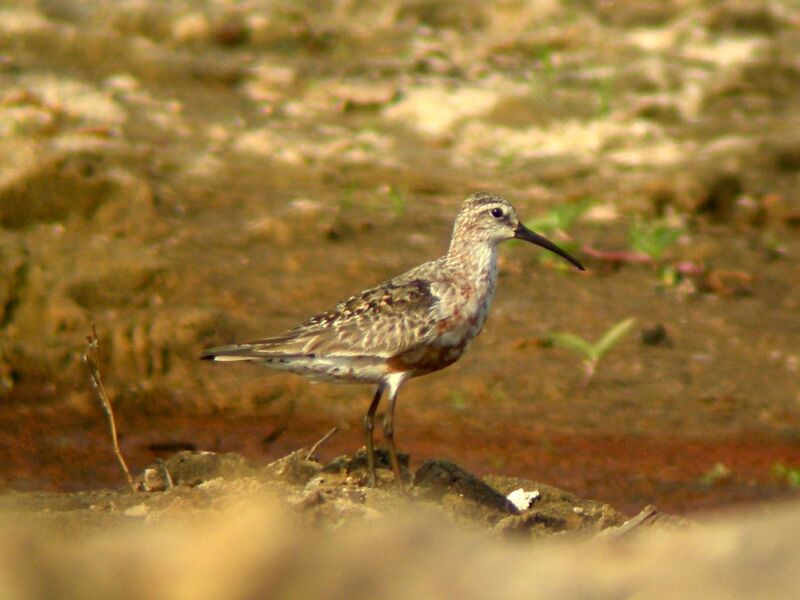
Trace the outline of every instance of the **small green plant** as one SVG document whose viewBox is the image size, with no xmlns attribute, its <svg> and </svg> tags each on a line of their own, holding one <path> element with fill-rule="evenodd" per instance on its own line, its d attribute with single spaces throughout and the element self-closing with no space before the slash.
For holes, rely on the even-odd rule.
<svg viewBox="0 0 800 600">
<path fill-rule="evenodd" d="M 508 151 L 499 156 L 498 165 L 498 169 L 503 170 L 508 170 L 514 167 L 518 157 L 516 152 L 512 151 Z"/>
<path fill-rule="evenodd" d="M 602 117 L 607 117 L 610 115 L 612 108 L 611 108 L 614 95 L 614 81 L 610 78 L 605 78 L 595 82 L 595 89 L 598 99 L 598 115 Z"/>
<path fill-rule="evenodd" d="M 339 201 L 339 209 L 344 212 L 348 211 L 353 209 L 355 205 L 355 194 L 356 188 L 355 184 L 350 184 L 346 185 L 342 195 Z"/>
<path fill-rule="evenodd" d="M 663 220 L 655 220 L 651 221 L 638 221 L 633 223 L 628 230 L 628 239 L 631 250 L 648 256 L 656 261 L 660 260 L 666 250 L 677 241 L 684 232 L 682 228 L 671 226 Z"/>
<path fill-rule="evenodd" d="M 772 468 L 772 472 L 773 476 L 786 482 L 791 488 L 800 488 L 800 468 L 796 468 L 788 467 L 780 463 L 775 463 Z"/>
<path fill-rule="evenodd" d="M 462 411 L 466 409 L 467 405 L 466 398 L 462 392 L 455 390 L 450 393 L 449 401 L 451 408 L 457 411 Z"/>
<path fill-rule="evenodd" d="M 398 216 L 403 215 L 406 211 L 406 200 L 402 195 L 394 186 L 390 186 L 388 190 L 388 197 L 392 204 L 393 208 L 395 212 Z"/>
<path fill-rule="evenodd" d="M 563 348 L 573 352 L 581 357 L 584 370 L 584 376 L 581 387 L 586 387 L 596 371 L 598 364 L 602 357 L 624 337 L 630 332 L 636 322 L 636 318 L 629 318 L 618 322 L 611 327 L 593 344 L 575 334 L 567 332 L 557 332 L 549 334 L 544 340 L 546 344 Z"/>
<path fill-rule="evenodd" d="M 671 288 L 676 286 L 681 280 L 681 276 L 677 269 L 671 265 L 666 265 L 659 273 L 659 281 L 664 287 Z"/>
<path fill-rule="evenodd" d="M 526 222 L 525 225 L 532 230 L 546 234 L 551 233 L 559 233 L 566 234 L 584 213 L 597 202 L 591 198 L 585 198 L 577 202 L 560 204 L 552 208 L 547 214 L 542 217 Z"/>
<path fill-rule="evenodd" d="M 555 62 L 553 58 L 553 53 L 552 49 L 546 46 L 542 46 L 536 50 L 534 54 L 539 70 L 539 72 L 545 81 L 552 81 L 555 79 L 556 71 Z"/>
<path fill-rule="evenodd" d="M 762 242 L 767 252 L 768 257 L 771 259 L 778 259 L 786 256 L 787 252 L 787 246 L 785 242 L 772 231 L 766 231 L 762 237 Z"/>
<path fill-rule="evenodd" d="M 717 462 L 699 478 L 699 483 L 706 486 L 711 486 L 723 483 L 731 479 L 733 475 L 732 469 L 722 462 Z"/>
</svg>

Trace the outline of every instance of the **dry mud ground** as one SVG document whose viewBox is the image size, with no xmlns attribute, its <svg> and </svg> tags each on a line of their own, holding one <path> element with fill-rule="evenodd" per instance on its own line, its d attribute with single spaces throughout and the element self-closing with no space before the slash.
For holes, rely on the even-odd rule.
<svg viewBox="0 0 800 600">
<path fill-rule="evenodd" d="M 520 479 L 492 477 L 482 482 L 451 463 L 432 460 L 417 470 L 405 496 L 396 492 L 386 462 L 380 470 L 378 488 L 364 487 L 364 456 L 341 457 L 323 466 L 304 448 L 265 467 L 250 466 L 239 455 L 183 452 L 147 471 L 145 481 L 151 492 L 7 493 L 0 501 L 0 595 L 4 598 L 324 598 L 651 598 L 796 598 L 798 560 L 798 508 L 796 504 L 762 506 L 692 523 L 649 510 L 628 521 L 608 505 L 580 499 L 552 487 Z M 515 489 L 534 492 L 512 516 L 503 494 Z"/>
<path fill-rule="evenodd" d="M 649 2 L 384 2 L 64 2 L 0 2 L 0 427 L 0 486 L 9 493 L 99 490 L 119 485 L 102 416 L 81 357 L 94 320 L 102 342 L 104 374 L 116 407 L 124 452 L 136 471 L 183 448 L 239 453 L 262 465 L 315 441 L 334 425 L 340 432 L 320 450 L 324 463 L 361 446 L 360 422 L 371 392 L 363 387 L 312 386 L 299 378 L 252 368 L 202 364 L 195 359 L 203 347 L 274 334 L 354 293 L 442 252 L 460 201 L 470 190 L 489 189 L 505 195 L 531 221 L 564 207 L 593 204 L 573 226 L 547 233 L 574 250 L 589 267 L 585 275 L 561 268 L 529 245 L 502 248 L 500 289 L 487 328 L 459 364 L 405 386 L 398 408 L 398 440 L 415 469 L 430 457 L 447 456 L 481 476 L 491 473 L 544 481 L 634 516 L 648 503 L 674 514 L 797 495 L 789 480 L 774 469 L 800 465 L 800 26 L 796 2 L 689 1 Z M 594 341 L 615 322 L 635 316 L 636 329 L 609 352 L 586 388 L 577 356 L 541 344 L 550 331 L 569 331 Z M 649 264 L 629 260 L 630 231 L 654 223 L 681 231 L 677 240 Z"/>
</svg>

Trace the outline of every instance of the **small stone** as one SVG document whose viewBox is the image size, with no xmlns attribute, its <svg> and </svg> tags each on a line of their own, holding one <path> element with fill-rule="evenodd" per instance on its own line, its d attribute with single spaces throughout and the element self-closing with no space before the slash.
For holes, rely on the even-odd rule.
<svg viewBox="0 0 800 600">
<path fill-rule="evenodd" d="M 144 470 L 142 477 L 142 486 L 145 492 L 149 492 L 164 491 L 167 487 L 167 482 L 165 478 L 163 469 L 153 467 L 149 467 Z"/>
<path fill-rule="evenodd" d="M 205 42 L 210 38 L 211 32 L 211 25 L 206 15 L 199 13 L 193 13 L 184 16 L 175 21 L 172 28 L 172 35 L 175 40 L 182 43 L 201 42 Z"/>
<path fill-rule="evenodd" d="M 431 496 L 441 496 L 450 492 L 478 503 L 511 514 L 519 514 L 519 510 L 515 504 L 492 487 L 452 462 L 442 459 L 433 459 L 425 462 L 416 472 L 414 478 L 415 487 L 424 488 Z"/>
<path fill-rule="evenodd" d="M 335 458 L 327 464 L 322 468 L 322 472 L 331 473 L 340 473 L 347 472 L 350 461 L 349 457 L 345 455 L 342 455 Z"/>
<path fill-rule="evenodd" d="M 244 43 L 248 40 L 249 32 L 246 22 L 236 17 L 229 17 L 213 25 L 213 36 L 216 42 L 223 46 L 236 46 Z"/>
<path fill-rule="evenodd" d="M 507 499 L 520 511 L 529 510 L 533 505 L 535 503 L 541 499 L 541 494 L 538 490 L 526 491 L 522 488 L 518 488 L 507 495 Z"/>
<path fill-rule="evenodd" d="M 307 482 L 305 486 L 306 490 L 316 490 L 320 488 L 325 485 L 327 481 L 326 477 L 321 475 L 314 477 Z"/>
<path fill-rule="evenodd" d="M 206 451 L 183 451 L 176 454 L 165 461 L 164 465 L 175 485 L 188 485 L 193 487 L 207 481 L 221 477 L 227 479 L 234 479 L 242 476 L 251 475 L 256 472 L 256 468 L 248 464 L 243 456 L 233 453 L 218 454 Z"/>
<path fill-rule="evenodd" d="M 123 514 L 127 516 L 134 517 L 142 517 L 146 515 L 149 511 L 148 507 L 143 503 L 141 503 L 125 510 Z"/>
<path fill-rule="evenodd" d="M 671 346 L 672 342 L 665 327 L 661 324 L 657 324 L 653 326 L 644 328 L 641 333 L 641 340 L 642 344 L 653 346 Z"/>
<path fill-rule="evenodd" d="M 564 517 L 552 512 L 542 511 L 531 511 L 519 516 L 511 516 L 504 519 L 495 526 L 495 530 L 500 533 L 507 534 L 522 534 L 531 533 L 537 530 L 541 532 L 554 533 L 564 531 L 575 528 L 575 524 Z"/>
<path fill-rule="evenodd" d="M 740 176 L 735 173 L 726 172 L 718 174 L 705 184 L 694 206 L 694 213 L 706 215 L 714 221 L 723 222 L 729 219 L 733 213 L 736 203 L 744 188 Z"/>
<path fill-rule="evenodd" d="M 317 462 L 306 459 L 307 453 L 307 449 L 303 449 L 294 452 L 266 466 L 264 471 L 268 474 L 281 480 L 297 484 L 305 485 L 321 472 L 321 465 Z"/>
</svg>

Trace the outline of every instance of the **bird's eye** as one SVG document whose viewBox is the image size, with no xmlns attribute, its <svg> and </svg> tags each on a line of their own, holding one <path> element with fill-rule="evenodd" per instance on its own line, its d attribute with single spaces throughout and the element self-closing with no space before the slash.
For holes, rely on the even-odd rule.
<svg viewBox="0 0 800 600">
<path fill-rule="evenodd" d="M 490 213 L 494 218 L 498 219 L 504 216 L 504 213 L 502 209 L 497 207 L 492 209 L 491 209 Z"/>
</svg>

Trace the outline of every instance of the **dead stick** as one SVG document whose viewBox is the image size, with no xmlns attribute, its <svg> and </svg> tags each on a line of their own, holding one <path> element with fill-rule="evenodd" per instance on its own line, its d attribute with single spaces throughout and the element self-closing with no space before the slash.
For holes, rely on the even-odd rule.
<svg viewBox="0 0 800 600">
<path fill-rule="evenodd" d="M 338 431 L 338 427 L 334 427 L 329 431 L 319 440 L 313 445 L 309 451 L 306 456 L 306 460 L 310 460 L 310 459 L 317 449 Z"/>
<path fill-rule="evenodd" d="M 617 539 L 627 535 L 636 529 L 646 524 L 652 524 L 660 515 L 659 511 L 653 505 L 648 505 L 637 515 L 633 517 L 614 529 L 608 530 L 607 539 Z"/>
<path fill-rule="evenodd" d="M 103 407 L 108 418 L 114 451 L 118 461 L 133 492 L 139 491 L 133 479 L 119 447 L 118 436 L 112 406 L 105 387 L 101 374 L 99 366 L 99 341 L 97 335 L 95 324 L 92 322 L 92 334 L 87 337 L 88 345 L 84 357 L 89 369 L 93 384 L 98 393 Z"/>
</svg>

